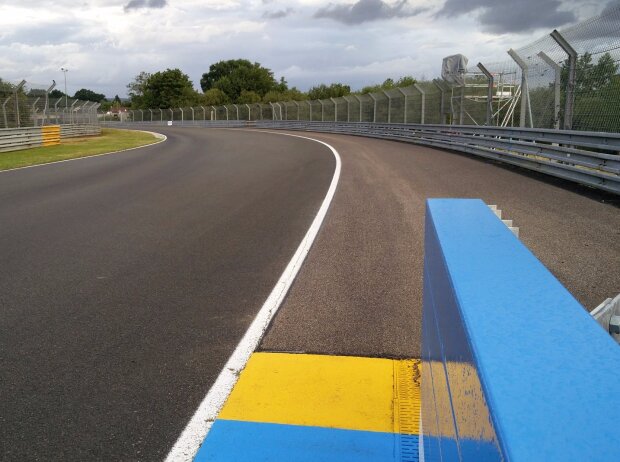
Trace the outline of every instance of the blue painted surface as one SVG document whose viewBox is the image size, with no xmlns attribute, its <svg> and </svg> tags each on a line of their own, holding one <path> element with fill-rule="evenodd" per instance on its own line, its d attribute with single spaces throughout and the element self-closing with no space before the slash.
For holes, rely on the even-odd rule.
<svg viewBox="0 0 620 462">
<path fill-rule="evenodd" d="M 617 411 L 620 407 L 620 349 L 574 298 L 536 258 L 481 201 L 466 199 L 432 199 L 427 202 L 425 250 L 424 330 L 422 391 L 424 432 L 431 450 L 433 437 L 456 444 L 464 460 L 499 460 L 524 461 L 579 460 L 598 461 L 617 460 Z M 441 368 L 433 367 L 433 394 L 423 385 L 429 374 L 431 361 L 442 364 L 447 389 L 436 386 L 443 382 L 434 376 Z M 455 423 L 456 435 L 436 424 L 429 429 L 426 423 L 433 419 L 446 421 L 447 412 Z M 452 454 L 444 454 L 442 442 L 440 460 L 455 460 Z M 434 400 L 434 406 L 425 405 L 427 399 Z M 440 404 L 447 401 L 451 404 L 446 408 Z"/>
<path fill-rule="evenodd" d="M 400 461 L 396 456 L 398 435 L 390 433 L 333 429 L 317 427 L 248 422 L 217 419 L 195 458 L 196 462 L 250 461 L 254 462 L 273 461 L 285 461 L 308 462 L 312 461 L 335 462 Z"/>
</svg>

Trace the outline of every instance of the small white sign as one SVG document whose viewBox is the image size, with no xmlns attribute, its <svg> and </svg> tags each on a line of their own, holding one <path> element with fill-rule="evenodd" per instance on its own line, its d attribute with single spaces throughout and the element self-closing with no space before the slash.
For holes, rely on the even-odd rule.
<svg viewBox="0 0 620 462">
<path fill-rule="evenodd" d="M 172 121 L 168 121 L 167 124 L 168 126 L 172 126 Z"/>
</svg>

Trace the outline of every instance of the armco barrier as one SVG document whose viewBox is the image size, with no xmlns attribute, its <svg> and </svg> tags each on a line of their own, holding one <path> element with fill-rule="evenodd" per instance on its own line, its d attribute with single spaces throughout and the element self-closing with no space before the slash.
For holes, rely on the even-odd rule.
<svg viewBox="0 0 620 462">
<path fill-rule="evenodd" d="M 513 128 L 484 126 L 381 123 L 294 121 L 269 120 L 245 121 L 240 120 L 194 121 L 173 121 L 173 126 L 249 128 L 299 130 L 353 135 L 400 141 L 457 151 L 506 163 L 579 183 L 620 195 L 620 133 L 610 133 L 544 129 Z M 135 122 L 131 125 L 166 125 L 166 121 Z M 118 122 L 108 124 L 118 126 Z"/>
<path fill-rule="evenodd" d="M 0 152 L 6 152 L 19 150 L 42 146 L 48 146 L 61 143 L 59 142 L 65 138 L 97 135 L 101 133 L 101 127 L 97 125 L 75 125 L 48 125 L 40 127 L 34 127 L 10 129 L 0 129 Z"/>
<path fill-rule="evenodd" d="M 536 258 L 479 199 L 431 199 L 427 201 L 425 236 L 423 326 L 422 401 L 423 446 L 425 461 L 607 461 L 618 460 L 618 411 L 620 407 L 620 348 L 611 338 Z"/>
</svg>

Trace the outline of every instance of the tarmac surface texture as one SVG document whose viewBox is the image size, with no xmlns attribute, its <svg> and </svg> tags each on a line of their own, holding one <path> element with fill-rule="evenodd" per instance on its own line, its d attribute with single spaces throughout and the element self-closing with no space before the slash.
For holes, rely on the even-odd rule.
<svg viewBox="0 0 620 462">
<path fill-rule="evenodd" d="M 165 143 L 129 152 L 33 168 L 0 173 L 0 413 L 0 460 L 162 460 L 174 443 L 265 300 L 312 222 L 331 180 L 336 162 L 327 148 L 311 141 L 258 131 L 156 127 L 169 138 Z M 339 151 L 343 163 L 340 182 L 323 226 L 294 284 L 261 343 L 260 350 L 396 358 L 417 358 L 420 354 L 424 202 L 429 197 L 476 197 L 499 207 L 520 229 L 520 238 L 588 310 L 620 291 L 620 215 L 616 198 L 566 182 L 462 155 L 408 144 L 357 137 L 296 132 L 328 142 Z"/>
</svg>

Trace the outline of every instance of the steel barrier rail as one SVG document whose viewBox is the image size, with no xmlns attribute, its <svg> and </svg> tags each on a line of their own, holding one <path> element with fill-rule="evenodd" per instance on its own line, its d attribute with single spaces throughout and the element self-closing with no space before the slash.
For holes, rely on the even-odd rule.
<svg viewBox="0 0 620 462">
<path fill-rule="evenodd" d="M 98 125 L 76 124 L 72 125 L 61 125 L 61 138 L 79 137 L 86 136 L 93 136 L 101 134 L 101 127 Z"/>
<path fill-rule="evenodd" d="M 47 125 L 40 127 L 33 127 L 9 129 L 0 129 L 0 152 L 8 152 L 26 149 L 34 147 L 47 146 L 59 144 L 62 139 L 66 138 L 97 135 L 101 134 L 101 127 L 97 125 L 91 125 L 79 124 L 77 125 Z"/>
<path fill-rule="evenodd" d="M 513 165 L 575 182 L 620 195 L 620 134 L 612 133 L 541 129 L 514 128 L 460 125 L 377 123 L 361 122 L 276 121 L 269 120 L 245 121 L 241 120 L 219 121 L 174 121 L 173 126 L 217 128 L 248 128 L 298 130 L 352 135 L 407 142 L 466 153 Z M 167 121 L 130 122 L 138 126 L 167 125 Z M 118 125 L 121 123 L 105 123 L 105 125 Z"/>
<path fill-rule="evenodd" d="M 258 128 L 297 130 L 323 132 L 354 135 L 402 141 L 463 152 L 499 161 L 573 181 L 620 195 L 620 134 L 542 129 L 439 125 L 326 122 L 292 121 L 260 121 L 251 122 Z"/>
<path fill-rule="evenodd" d="M 424 460 L 495 461 L 533 462 L 540 461 L 617 460 L 617 411 L 620 407 L 620 348 L 562 285 L 481 200 L 473 199 L 429 199 L 426 208 L 424 265 L 422 375 L 422 414 Z"/>
</svg>

